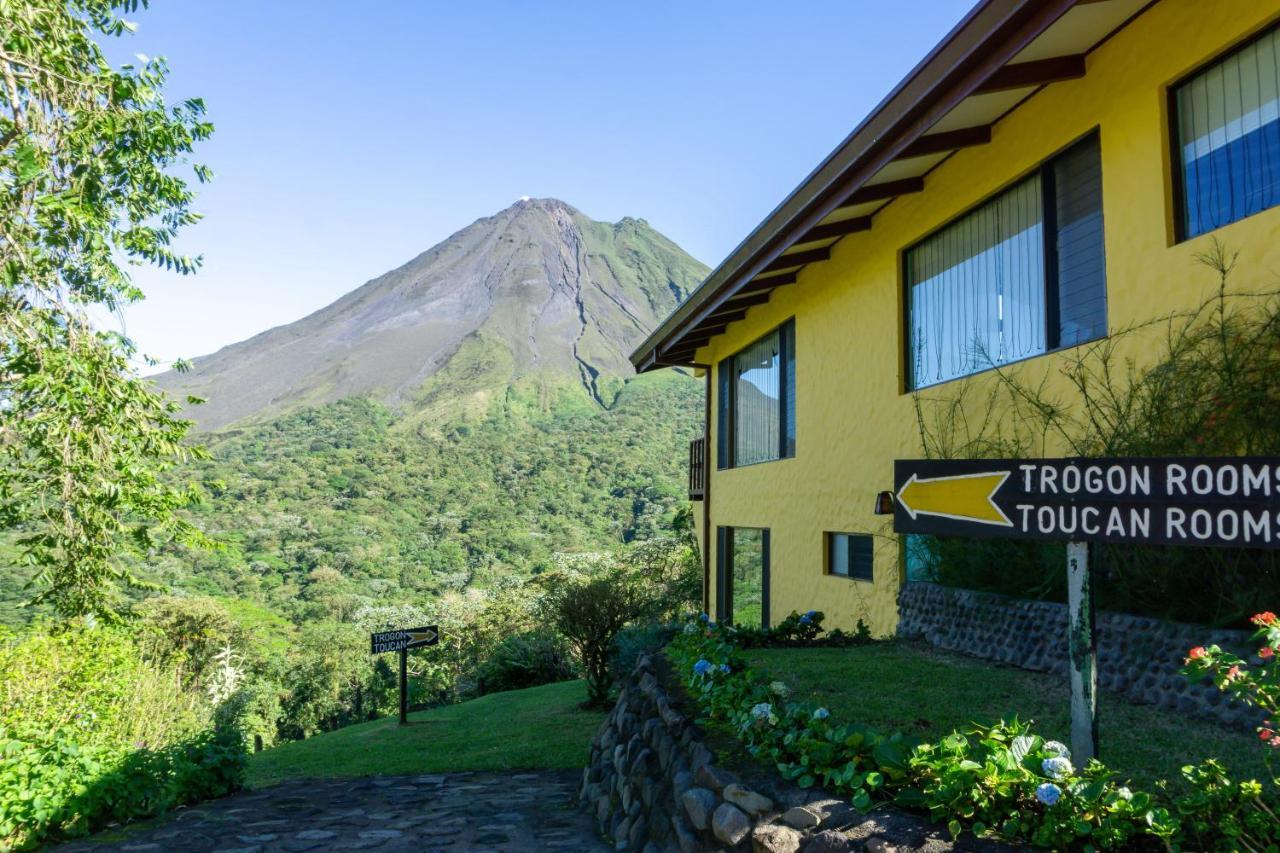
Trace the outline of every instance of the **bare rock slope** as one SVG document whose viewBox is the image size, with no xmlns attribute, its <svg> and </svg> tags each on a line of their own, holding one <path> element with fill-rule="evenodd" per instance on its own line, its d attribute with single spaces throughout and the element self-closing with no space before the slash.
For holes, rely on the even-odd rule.
<svg viewBox="0 0 1280 853">
<path fill-rule="evenodd" d="M 209 402 L 190 411 L 202 429 L 209 430 L 353 396 L 369 396 L 399 407 L 415 405 L 429 379 L 452 365 L 462 382 L 496 388 L 533 375 L 568 380 L 599 405 L 608 404 L 604 380 L 631 376 L 627 354 L 706 275 L 707 269 L 642 220 L 626 218 L 614 224 L 595 221 L 558 199 L 523 200 L 495 215 L 477 221 L 401 267 L 372 280 L 316 313 L 200 358 L 186 375 L 169 372 L 157 378 L 161 387 L 176 395 L 196 394 Z"/>
</svg>

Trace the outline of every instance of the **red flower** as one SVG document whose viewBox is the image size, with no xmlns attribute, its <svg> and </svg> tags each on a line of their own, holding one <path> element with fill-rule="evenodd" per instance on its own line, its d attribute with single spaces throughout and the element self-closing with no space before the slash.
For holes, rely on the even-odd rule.
<svg viewBox="0 0 1280 853">
<path fill-rule="evenodd" d="M 1239 666 L 1234 665 L 1229 668 L 1226 674 L 1226 680 L 1229 681 L 1233 680 L 1241 674 L 1241 670 Z"/>
<path fill-rule="evenodd" d="M 1261 740 L 1268 741 L 1274 736 L 1274 732 L 1268 729 L 1261 729 L 1259 735 Z"/>
<path fill-rule="evenodd" d="M 1204 658 L 1207 654 L 1206 649 L 1202 646 L 1198 646 L 1191 649 L 1188 654 L 1188 661 Z"/>
<path fill-rule="evenodd" d="M 1278 620 L 1277 616 L 1274 612 L 1266 611 L 1253 616 L 1251 621 L 1255 624 L 1262 627 L 1267 627 L 1275 624 Z"/>
<path fill-rule="evenodd" d="M 1259 650 L 1258 656 L 1265 660 L 1272 658 L 1276 654 L 1275 649 L 1268 647 L 1264 647 Z"/>
</svg>

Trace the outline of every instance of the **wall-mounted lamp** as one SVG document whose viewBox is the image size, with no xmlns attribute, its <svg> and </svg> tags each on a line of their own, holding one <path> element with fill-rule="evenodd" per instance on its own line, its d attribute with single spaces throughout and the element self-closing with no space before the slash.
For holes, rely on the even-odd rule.
<svg viewBox="0 0 1280 853">
<path fill-rule="evenodd" d="M 877 494 L 874 513 L 877 515 L 889 515 L 893 514 L 894 508 L 894 495 L 892 491 L 882 491 Z"/>
</svg>

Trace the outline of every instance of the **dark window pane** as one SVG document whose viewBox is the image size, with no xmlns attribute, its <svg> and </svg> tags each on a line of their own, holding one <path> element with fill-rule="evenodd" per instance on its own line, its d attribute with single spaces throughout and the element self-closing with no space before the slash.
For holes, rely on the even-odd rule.
<svg viewBox="0 0 1280 853">
<path fill-rule="evenodd" d="M 734 356 L 734 371 L 735 465 L 746 465 L 778 458 L 781 444 L 780 423 L 781 406 L 780 402 L 781 356 L 779 334 L 775 332 L 743 350 Z"/>
<path fill-rule="evenodd" d="M 1183 193 L 1183 237 L 1192 237 L 1280 204 L 1280 61 L 1280 30 L 1273 30 L 1180 85 L 1175 92 L 1179 172 Z"/>
<path fill-rule="evenodd" d="M 784 416 L 783 457 L 794 457 L 796 442 L 795 341 L 794 320 L 781 327 L 784 340 L 784 361 L 785 383 Z"/>
<path fill-rule="evenodd" d="M 858 534 L 830 533 L 827 541 L 828 573 L 835 575 L 869 581 L 873 580 L 874 550 L 873 536 Z"/>
<path fill-rule="evenodd" d="M 1106 332 L 1106 288 L 1102 209 L 1102 183 L 1100 151 L 1098 137 L 1092 136 L 1067 151 L 1052 163 L 1056 196 L 1058 295 L 1058 346 L 1070 346 L 1104 336 Z"/>
<path fill-rule="evenodd" d="M 731 409 L 732 358 L 721 360 L 717 368 L 717 401 L 718 417 L 717 440 L 717 467 L 722 469 L 731 466 L 731 440 L 733 429 L 730 415 Z"/>
</svg>

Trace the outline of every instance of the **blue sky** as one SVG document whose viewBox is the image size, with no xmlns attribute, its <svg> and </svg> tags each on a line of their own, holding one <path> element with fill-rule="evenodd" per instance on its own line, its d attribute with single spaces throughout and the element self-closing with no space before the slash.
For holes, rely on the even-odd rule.
<svg viewBox="0 0 1280 853">
<path fill-rule="evenodd" d="M 127 310 L 126 329 L 147 353 L 163 360 L 196 356 L 307 314 L 525 195 L 559 197 L 599 220 L 642 217 L 713 267 L 815 166 L 969 8 L 971 0 L 845 0 L 841 2 L 453 2 L 282 0 L 235 4 L 224 0 L 153 0 L 152 8 L 137 14 L 138 33 L 108 47 L 117 62 L 139 53 L 167 56 L 173 70 L 168 97 L 204 96 L 217 132 L 197 153 L 217 175 L 197 202 L 205 220 L 185 234 L 179 248 L 205 256 L 205 268 L 191 279 L 145 269 L 137 275 L 149 299 Z"/>
</svg>

